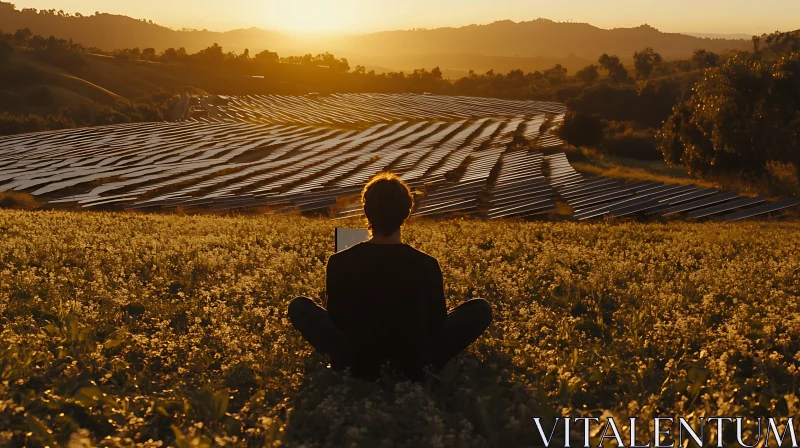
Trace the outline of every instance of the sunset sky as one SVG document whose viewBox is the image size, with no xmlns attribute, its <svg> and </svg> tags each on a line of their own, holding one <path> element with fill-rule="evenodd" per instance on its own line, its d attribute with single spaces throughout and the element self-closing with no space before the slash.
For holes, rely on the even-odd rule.
<svg viewBox="0 0 800 448">
<path fill-rule="evenodd" d="M 800 29 L 800 0 L 667 0 L 663 1 L 643 0 L 545 0 L 362 0 L 228 0 L 223 2 L 207 0 L 138 0 L 134 2 L 99 0 L 11 0 L 18 8 L 59 9 L 72 13 L 92 14 L 97 11 L 150 19 L 160 24 L 176 28 L 204 28 L 219 31 L 252 26 L 296 33 L 358 33 L 384 30 L 466 25 L 508 19 L 519 21 L 543 17 L 558 21 L 587 22 L 603 28 L 629 27 L 647 23 L 663 31 L 674 32 L 759 34 L 779 30 Z"/>
</svg>

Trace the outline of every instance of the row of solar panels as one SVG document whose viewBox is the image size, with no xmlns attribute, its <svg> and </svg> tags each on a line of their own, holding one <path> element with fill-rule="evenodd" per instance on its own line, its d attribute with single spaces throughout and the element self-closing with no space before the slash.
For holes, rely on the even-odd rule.
<svg viewBox="0 0 800 448">
<path fill-rule="evenodd" d="M 334 94 L 315 98 L 301 96 L 275 95 L 219 96 L 224 104 L 214 105 L 215 101 L 208 97 L 202 99 L 209 117 L 189 117 L 187 121 L 211 122 L 215 121 L 261 123 L 312 123 L 317 125 L 336 124 L 352 125 L 367 122 L 389 122 L 403 120 L 463 119 L 490 116 L 516 116 L 547 113 L 561 115 L 567 111 L 563 104 L 547 102 L 508 100 L 492 98 L 406 94 Z"/>
<path fill-rule="evenodd" d="M 497 177 L 489 191 L 487 217 L 491 219 L 512 218 L 523 218 L 538 215 L 552 210 L 555 206 L 552 188 L 543 173 L 543 154 L 539 152 L 517 151 L 504 154 L 501 159 Z"/>
<path fill-rule="evenodd" d="M 800 205 L 800 201 L 793 198 L 768 203 L 763 197 L 741 197 L 735 193 L 725 193 L 713 188 L 702 188 L 695 185 L 665 184 L 661 182 L 645 181 L 625 184 L 613 179 L 598 177 L 587 177 L 575 171 L 564 153 L 559 153 L 546 158 L 549 167 L 551 183 L 556 187 L 558 193 L 572 209 L 574 218 L 580 221 L 604 217 L 653 216 L 672 216 L 684 214 L 689 218 L 697 219 L 720 215 L 727 221 L 735 221 L 775 212 Z"/>
</svg>

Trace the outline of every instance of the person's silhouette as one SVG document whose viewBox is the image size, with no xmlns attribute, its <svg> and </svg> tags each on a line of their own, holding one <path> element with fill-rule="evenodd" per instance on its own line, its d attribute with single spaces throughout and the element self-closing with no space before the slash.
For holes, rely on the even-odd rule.
<svg viewBox="0 0 800 448">
<path fill-rule="evenodd" d="M 332 367 L 339 369 L 349 367 L 354 376 L 369 379 L 377 378 L 384 363 L 415 381 L 424 377 L 424 367 L 428 365 L 435 371 L 441 370 L 447 361 L 472 344 L 488 327 L 492 319 L 492 308 L 486 300 L 478 299 L 467 301 L 448 313 L 446 307 L 441 269 L 436 259 L 402 242 L 400 229 L 413 207 L 413 198 L 407 185 L 395 175 L 386 173 L 372 178 L 362 191 L 362 202 L 372 235 L 371 239 L 330 256 L 327 266 L 327 311 L 306 297 L 297 297 L 289 304 L 288 315 L 293 325 L 316 350 L 330 356 Z"/>
</svg>

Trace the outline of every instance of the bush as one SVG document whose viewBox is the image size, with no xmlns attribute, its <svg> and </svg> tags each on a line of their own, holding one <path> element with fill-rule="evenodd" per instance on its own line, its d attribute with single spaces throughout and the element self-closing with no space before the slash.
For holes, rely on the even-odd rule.
<svg viewBox="0 0 800 448">
<path fill-rule="evenodd" d="M 601 143 L 599 149 L 606 154 L 622 157 L 640 160 L 663 160 L 663 154 L 658 150 L 655 135 L 655 130 L 651 129 L 638 129 L 633 123 L 620 123 L 607 129 L 605 137 Z"/>
<path fill-rule="evenodd" d="M 40 204 L 32 195 L 25 193 L 9 191 L 5 192 L 0 191 L 0 208 L 22 209 L 31 210 L 39 208 Z"/>
<path fill-rule="evenodd" d="M 630 85 L 616 86 L 603 83 L 585 89 L 582 94 L 567 102 L 568 108 L 579 113 L 589 115 L 598 114 L 605 119 L 616 121 L 625 121 L 634 120 L 638 117 L 639 103 L 639 95 L 635 87 Z"/>
<path fill-rule="evenodd" d="M 592 115 L 571 111 L 565 115 L 563 123 L 556 131 L 556 135 L 569 144 L 578 147 L 595 147 L 604 139 L 604 133 L 607 123 L 599 114 L 592 114 Z"/>
<path fill-rule="evenodd" d="M 584 87 L 583 85 L 568 85 L 560 88 L 556 90 L 555 94 L 555 98 L 557 102 L 565 103 L 570 100 L 579 96 L 583 93 Z"/>
</svg>

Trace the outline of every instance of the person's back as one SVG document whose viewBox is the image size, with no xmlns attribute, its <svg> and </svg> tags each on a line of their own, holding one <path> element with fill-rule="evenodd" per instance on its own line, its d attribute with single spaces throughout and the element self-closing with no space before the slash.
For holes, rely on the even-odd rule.
<svg viewBox="0 0 800 448">
<path fill-rule="evenodd" d="M 350 350 L 348 363 L 355 373 L 365 376 L 374 376 L 385 359 L 408 375 L 415 376 L 425 363 L 427 343 L 444 325 L 447 313 L 443 290 L 441 271 L 435 259 L 405 244 L 379 244 L 364 242 L 330 257 L 327 270 L 328 313 L 334 325 L 345 333 Z"/>
<path fill-rule="evenodd" d="M 315 349 L 330 356 L 334 368 L 350 368 L 354 376 L 375 379 L 385 362 L 412 379 L 421 379 L 424 365 L 430 365 L 436 370 L 441 369 L 446 362 L 475 341 L 491 323 L 491 306 L 483 299 L 472 299 L 447 314 L 441 270 L 437 260 L 409 246 L 402 243 L 400 228 L 409 216 L 413 205 L 413 198 L 406 184 L 393 174 L 379 174 L 367 184 L 362 193 L 362 200 L 372 236 L 370 240 L 331 256 L 327 268 L 327 311 L 304 297 L 295 298 L 289 306 L 289 319 Z"/>
</svg>

